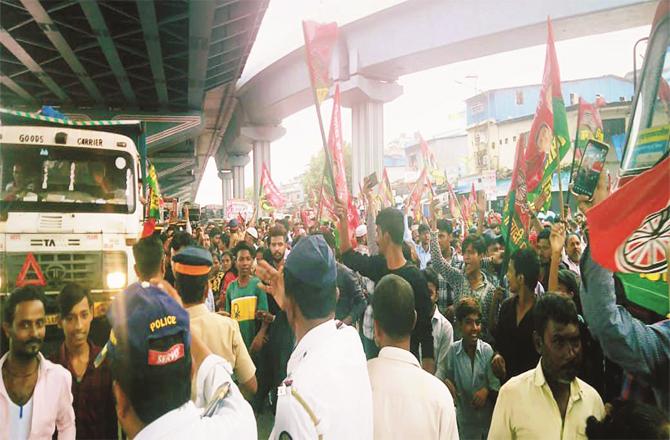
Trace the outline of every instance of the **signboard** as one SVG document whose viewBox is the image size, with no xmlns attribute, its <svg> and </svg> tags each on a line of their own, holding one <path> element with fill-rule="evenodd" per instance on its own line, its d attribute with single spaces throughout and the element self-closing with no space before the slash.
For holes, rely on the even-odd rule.
<svg viewBox="0 0 670 440">
<path fill-rule="evenodd" d="M 239 199 L 232 199 L 227 201 L 225 213 L 226 213 L 226 218 L 235 218 L 239 213 L 243 218 L 248 219 L 253 213 L 253 205 L 249 202 L 245 200 Z"/>
</svg>

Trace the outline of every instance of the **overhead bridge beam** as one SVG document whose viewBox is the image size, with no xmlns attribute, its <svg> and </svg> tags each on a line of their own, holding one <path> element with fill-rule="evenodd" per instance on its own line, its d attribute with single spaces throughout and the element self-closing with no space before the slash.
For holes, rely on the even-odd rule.
<svg viewBox="0 0 670 440">
<path fill-rule="evenodd" d="M 27 69 L 31 72 L 52 92 L 60 99 L 63 101 L 69 101 L 69 97 L 65 92 L 42 68 L 5 29 L 0 28 L 0 42 L 20 61 L 25 65 Z"/>
<path fill-rule="evenodd" d="M 0 84 L 4 85 L 11 90 L 16 94 L 25 100 L 31 102 L 35 102 L 34 97 L 9 77 L 5 75 L 0 75 Z"/>
<path fill-rule="evenodd" d="M 158 178 L 160 178 L 177 173 L 178 172 L 186 169 L 195 167 L 195 158 L 191 159 L 183 162 L 168 168 L 157 171 Z"/>
<path fill-rule="evenodd" d="M 159 103 L 166 106 L 168 102 L 168 97 L 165 73 L 163 63 L 163 59 L 160 41 L 160 35 L 156 16 L 155 3 L 151 1 L 141 0 L 136 0 L 145 41 L 148 51 L 149 59 L 154 80 Z"/>
<path fill-rule="evenodd" d="M 179 187 L 182 186 L 188 185 L 192 183 L 196 180 L 194 176 L 186 176 L 188 177 L 181 178 L 177 180 L 172 180 L 171 183 L 165 186 L 162 186 L 161 190 L 166 193 L 170 192 L 174 189 Z"/>
<path fill-rule="evenodd" d="M 43 31 L 52 44 L 58 51 L 62 57 L 79 79 L 90 95 L 96 103 L 100 104 L 104 103 L 104 99 L 100 91 L 63 36 L 54 22 L 38 0 L 21 0 L 23 5 Z"/>
<path fill-rule="evenodd" d="M 216 3 L 212 0 L 189 1 L 189 55 L 188 78 L 188 106 L 192 109 L 200 109 L 203 101 L 205 88 L 205 80 L 206 76 L 211 33 Z"/>
<path fill-rule="evenodd" d="M 90 26 L 97 38 L 97 40 L 117 81 L 126 100 L 134 105 L 138 102 L 120 58 L 116 47 L 101 11 L 98 3 L 94 1 L 84 0 L 79 0 L 80 5 L 89 22 Z"/>
</svg>

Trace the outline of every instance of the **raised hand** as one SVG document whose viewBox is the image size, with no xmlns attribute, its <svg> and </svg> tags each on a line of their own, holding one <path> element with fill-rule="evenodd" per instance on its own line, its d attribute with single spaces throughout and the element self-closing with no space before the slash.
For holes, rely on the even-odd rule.
<svg viewBox="0 0 670 440">
<path fill-rule="evenodd" d="M 262 281 L 258 285 L 259 288 L 274 298 L 280 308 L 284 311 L 285 301 L 285 294 L 283 268 L 279 271 L 274 268 L 266 261 L 261 261 L 256 268 L 256 275 Z"/>
<path fill-rule="evenodd" d="M 565 244 L 566 235 L 565 224 L 563 223 L 556 223 L 551 226 L 550 241 L 551 246 L 553 254 L 561 254 L 562 251 Z"/>
</svg>

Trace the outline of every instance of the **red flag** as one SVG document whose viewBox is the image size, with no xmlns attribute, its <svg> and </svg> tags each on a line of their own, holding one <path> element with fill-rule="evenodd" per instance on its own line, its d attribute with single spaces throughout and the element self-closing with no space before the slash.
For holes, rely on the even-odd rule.
<svg viewBox="0 0 670 440">
<path fill-rule="evenodd" d="M 420 215 L 420 206 L 421 198 L 426 187 L 427 175 L 427 170 L 425 167 L 416 182 L 408 198 L 407 202 L 407 206 L 413 209 L 415 213 L 415 217 Z"/>
<path fill-rule="evenodd" d="M 395 205 L 394 201 L 393 194 L 390 182 L 386 168 L 384 168 L 381 184 L 379 186 L 378 191 L 378 195 L 381 201 L 382 207 L 390 207 Z"/>
<path fill-rule="evenodd" d="M 611 271 L 633 273 L 658 273 L 667 270 L 666 248 L 670 243 L 670 171 L 670 158 L 667 158 L 654 167 L 636 177 L 612 194 L 605 200 L 588 211 L 586 215 L 589 228 L 592 255 L 595 261 Z"/>
<path fill-rule="evenodd" d="M 285 199 L 277 187 L 272 180 L 269 172 L 265 164 L 263 164 L 260 182 L 260 191 L 259 200 L 261 208 L 266 211 L 270 211 L 281 208 L 285 203 Z"/>
<path fill-rule="evenodd" d="M 468 198 L 464 196 L 462 196 L 462 203 L 461 203 L 465 224 L 466 222 L 466 227 L 470 227 L 471 223 L 471 208 L 470 203 Z"/>
<path fill-rule="evenodd" d="M 334 192 L 338 200 L 348 204 L 348 223 L 350 234 L 353 235 L 358 224 L 358 214 L 349 193 L 346 180 L 341 130 L 340 95 L 339 84 L 336 84 L 333 100 L 333 107 L 328 142 L 328 148 L 332 163 L 332 173 L 335 185 Z"/>
<path fill-rule="evenodd" d="M 329 69 L 333 47 L 337 41 L 338 29 L 337 23 L 330 23 L 322 24 L 311 21 L 303 21 L 303 33 L 305 41 L 308 68 L 312 87 L 315 91 L 317 99 L 317 103 L 321 103 L 327 96 L 331 81 L 329 74 Z"/>
<path fill-rule="evenodd" d="M 477 198 L 476 193 L 475 186 L 474 182 L 472 182 L 471 187 L 471 191 L 469 196 L 469 200 L 468 200 L 471 207 L 477 203 Z"/>
<path fill-rule="evenodd" d="M 450 203 L 450 208 L 453 218 L 464 218 L 463 210 L 460 204 L 451 184 L 447 181 L 448 188 Z M 458 210 L 455 212 L 455 208 Z M 453 205 L 451 204 L 453 200 Z"/>
<path fill-rule="evenodd" d="M 510 254 L 515 250 L 527 247 L 529 243 L 530 209 L 528 205 L 526 181 L 525 175 L 526 169 L 526 163 L 524 159 L 524 151 L 527 140 L 528 132 L 520 134 L 518 138 L 515 155 L 515 162 L 509 190 L 505 200 L 503 211 L 502 220 L 501 231 L 506 243 L 506 248 Z"/>
<path fill-rule="evenodd" d="M 579 164 L 588 139 L 594 139 L 602 141 L 604 137 L 602 121 L 599 112 L 599 107 L 598 102 L 591 104 L 581 98 L 579 98 L 579 105 L 577 131 L 577 141 L 575 146 L 574 163 Z"/>
</svg>

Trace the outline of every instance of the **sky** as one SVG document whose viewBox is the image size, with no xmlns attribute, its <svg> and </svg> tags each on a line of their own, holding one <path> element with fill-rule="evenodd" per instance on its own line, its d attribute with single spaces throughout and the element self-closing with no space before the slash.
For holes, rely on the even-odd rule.
<svg viewBox="0 0 670 440">
<path fill-rule="evenodd" d="M 463 131 L 465 127 L 465 99 L 485 90 L 530 84 L 539 84 L 542 79 L 546 45 L 536 46 L 439 67 L 400 77 L 398 83 L 403 86 L 403 94 L 395 100 L 384 105 L 384 139 L 386 144 L 404 134 L 412 134 L 418 131 L 427 139 L 450 132 Z M 303 45 L 301 19 L 311 19 L 322 22 L 337 21 L 340 26 L 374 12 L 397 4 L 403 0 L 271 0 L 238 87 L 274 61 Z M 649 25 L 622 31 L 556 42 L 556 49 L 562 81 L 612 74 L 622 76 L 632 70 L 632 52 L 635 41 L 649 34 Z M 284 119 L 281 125 L 286 128 L 286 134 L 271 145 L 271 171 L 273 180 L 279 185 L 288 182 L 305 171 L 311 157 L 319 152 L 322 147 L 315 109 L 311 106 Z M 209 159 L 195 202 L 205 204 L 221 204 L 221 184 L 214 161 Z M 342 133 L 345 142 L 351 142 L 351 111 L 342 107 Z M 332 100 L 322 103 L 322 114 L 327 127 L 330 116 Z M 253 187 L 253 168 L 250 161 L 245 170 L 245 185 Z M 303 11 L 303 15 L 294 14 L 296 10 Z"/>
</svg>

